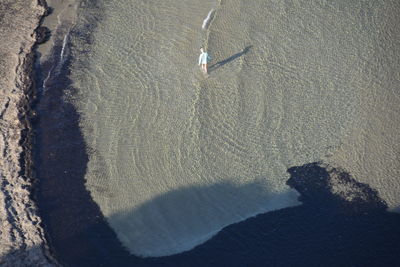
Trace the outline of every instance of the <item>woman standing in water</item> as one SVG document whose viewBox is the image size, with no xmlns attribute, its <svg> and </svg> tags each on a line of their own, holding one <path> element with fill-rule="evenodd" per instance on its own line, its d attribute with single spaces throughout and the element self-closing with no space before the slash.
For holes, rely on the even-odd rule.
<svg viewBox="0 0 400 267">
<path fill-rule="evenodd" d="M 202 70 L 206 75 L 207 73 L 207 67 L 208 53 L 203 50 L 205 49 L 201 48 L 200 49 L 201 53 L 199 57 L 199 66 L 201 65 Z"/>
</svg>

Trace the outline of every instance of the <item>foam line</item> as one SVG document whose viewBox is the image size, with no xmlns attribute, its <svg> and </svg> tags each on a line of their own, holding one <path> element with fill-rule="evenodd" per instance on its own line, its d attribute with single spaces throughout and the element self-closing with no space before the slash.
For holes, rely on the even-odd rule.
<svg viewBox="0 0 400 267">
<path fill-rule="evenodd" d="M 211 20 L 212 16 L 213 16 L 215 11 L 213 10 L 215 9 L 211 9 L 208 14 L 206 18 L 204 20 L 202 25 L 202 29 L 206 29 L 208 27 L 209 23 Z"/>
<path fill-rule="evenodd" d="M 61 61 L 63 59 L 65 48 L 67 41 L 67 40 L 69 33 L 68 33 L 66 34 L 65 35 L 63 41 L 61 52 L 60 57 Z"/>
</svg>

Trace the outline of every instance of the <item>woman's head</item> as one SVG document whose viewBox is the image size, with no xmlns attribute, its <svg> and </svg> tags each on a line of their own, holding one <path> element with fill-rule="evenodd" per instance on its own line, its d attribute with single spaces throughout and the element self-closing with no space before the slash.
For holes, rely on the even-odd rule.
<svg viewBox="0 0 400 267">
<path fill-rule="evenodd" d="M 201 46 L 200 51 L 203 52 L 204 52 L 204 50 Z"/>
</svg>

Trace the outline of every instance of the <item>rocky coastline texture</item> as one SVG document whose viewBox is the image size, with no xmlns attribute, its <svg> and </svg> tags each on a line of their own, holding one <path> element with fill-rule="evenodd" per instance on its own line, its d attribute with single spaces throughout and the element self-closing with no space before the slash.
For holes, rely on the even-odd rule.
<svg viewBox="0 0 400 267">
<path fill-rule="evenodd" d="M 41 41 L 46 30 L 39 27 L 42 19 L 46 14 L 47 9 L 44 1 L 2 0 L 0 4 L 0 39 L 2 43 L 0 50 L 0 156 L 0 177 L 1 181 L 0 200 L 0 266 L 55 266 L 49 254 L 37 207 L 32 195 L 34 184 L 31 173 L 32 168 L 31 159 L 31 132 L 30 119 L 33 115 L 30 109 L 31 103 L 34 97 L 34 81 L 33 76 L 34 50 L 36 43 Z"/>
</svg>

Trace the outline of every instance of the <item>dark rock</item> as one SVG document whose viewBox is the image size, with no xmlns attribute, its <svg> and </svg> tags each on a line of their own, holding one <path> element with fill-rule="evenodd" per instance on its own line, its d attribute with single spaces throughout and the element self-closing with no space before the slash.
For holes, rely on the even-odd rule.
<svg viewBox="0 0 400 267">
<path fill-rule="evenodd" d="M 41 26 L 36 29 L 36 37 L 37 41 L 36 44 L 41 44 L 46 42 L 50 39 L 51 35 L 51 32 L 47 27 Z"/>
</svg>

